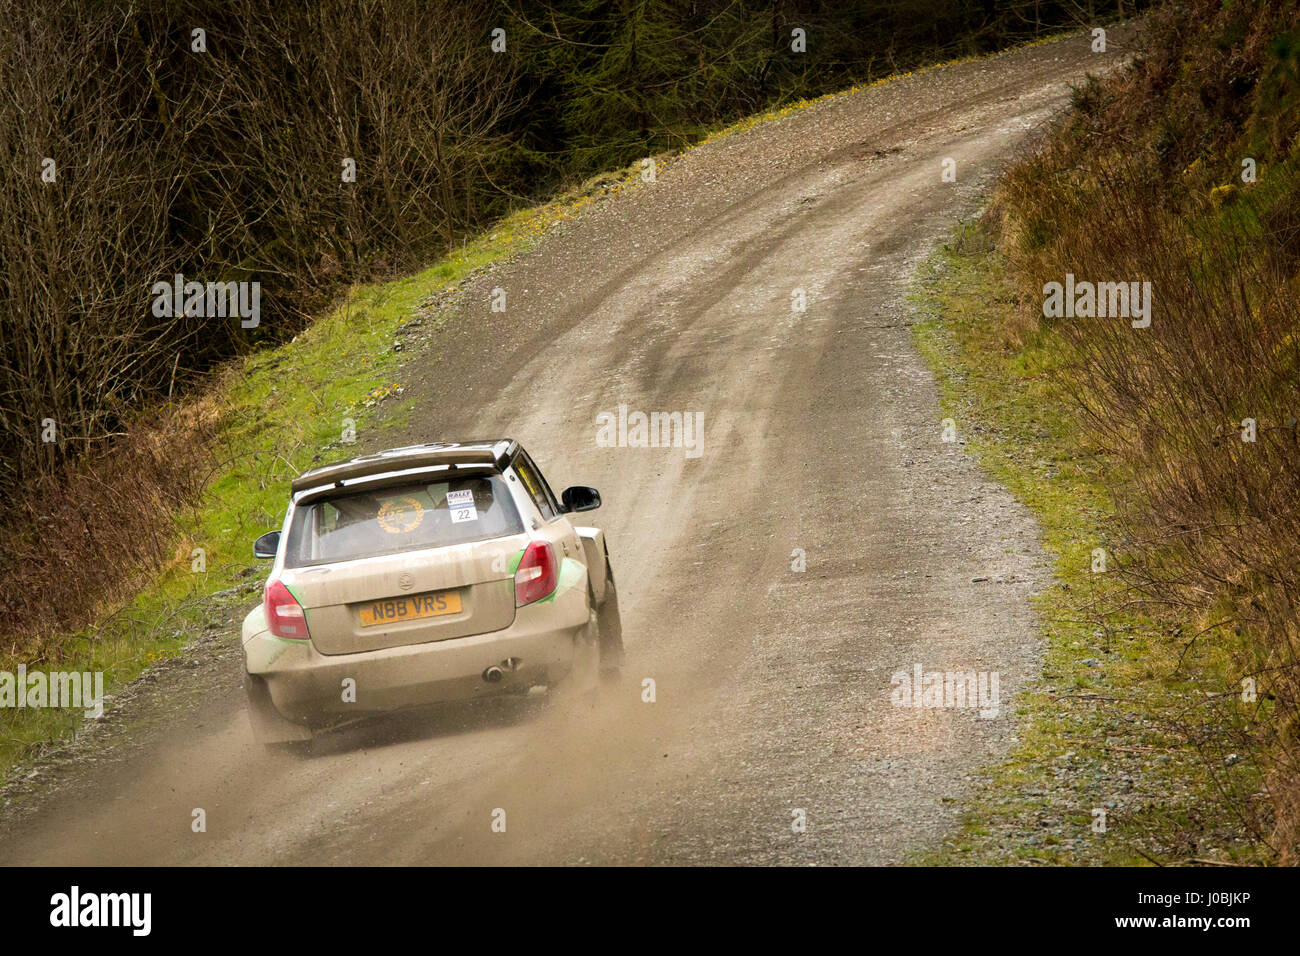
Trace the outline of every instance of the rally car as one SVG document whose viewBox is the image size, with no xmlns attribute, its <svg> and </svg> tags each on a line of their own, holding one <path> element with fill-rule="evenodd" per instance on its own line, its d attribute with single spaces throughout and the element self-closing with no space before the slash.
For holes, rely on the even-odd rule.
<svg viewBox="0 0 1300 956">
<path fill-rule="evenodd" d="M 274 560 L 261 603 L 244 618 L 242 632 L 249 717 L 256 737 L 269 746 L 310 740 L 314 733 L 361 715 L 565 684 L 587 694 L 616 678 L 624 658 L 618 600 L 603 531 L 574 525 L 569 516 L 599 508 L 602 499 L 593 487 L 570 486 L 557 499 L 534 462 L 516 440 L 411 445 L 310 470 L 294 480 L 282 530 L 264 533 L 254 544 L 254 556 Z"/>
</svg>

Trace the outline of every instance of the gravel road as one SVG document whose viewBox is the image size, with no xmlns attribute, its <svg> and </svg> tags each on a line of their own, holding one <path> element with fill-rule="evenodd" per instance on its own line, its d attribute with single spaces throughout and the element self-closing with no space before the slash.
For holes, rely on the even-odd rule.
<svg viewBox="0 0 1300 956">
<path fill-rule="evenodd" d="M 906 294 L 915 266 L 960 218 L 971 216 L 998 170 L 1068 98 L 1067 84 L 1115 65 L 1134 37 L 1117 28 L 1104 55 L 1081 36 L 932 70 L 827 101 L 713 141 L 660 167 L 656 182 L 609 196 L 517 258 L 475 279 L 445 330 L 407 344 L 412 359 L 403 383 L 418 405 L 405 434 L 387 433 L 384 444 L 507 435 L 521 439 L 556 486 L 594 484 L 606 502 L 592 519 L 606 529 L 620 589 L 628 661 L 623 688 L 594 708 L 563 708 L 534 699 L 385 718 L 325 737 L 309 759 L 266 755 L 253 742 L 241 707 L 237 630 L 221 629 L 117 703 L 114 728 L 26 783 L 0 819 L 0 860 L 7 863 L 370 863 L 889 864 L 951 835 L 981 769 L 1010 748 L 1016 731 L 1012 696 L 1040 661 L 1030 597 L 1047 579 L 1031 518 L 964 452 L 961 421 L 945 443 L 934 382 L 913 345 Z M 997 673 L 999 712 L 893 706 L 891 676 L 923 671 Z M 697 447 L 602 447 L 596 416 L 677 411 L 704 425 Z M 506 312 L 489 310 L 495 288 L 506 290 Z M 205 810 L 206 833 L 191 831 L 194 809 Z M 956 183 L 941 181 L 946 158 L 955 161 Z M 505 810 L 505 833 L 491 829 L 495 810 Z M 643 701 L 643 680 L 654 680 L 654 702 Z"/>
</svg>

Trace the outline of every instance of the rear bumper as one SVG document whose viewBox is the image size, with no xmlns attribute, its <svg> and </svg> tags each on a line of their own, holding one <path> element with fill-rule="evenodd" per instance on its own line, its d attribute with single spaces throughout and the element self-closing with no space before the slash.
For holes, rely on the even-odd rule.
<svg viewBox="0 0 1300 956">
<path fill-rule="evenodd" d="M 347 654 L 320 655 L 310 643 L 277 639 L 262 627 L 245 627 L 245 662 L 248 672 L 264 680 L 276 711 L 296 724 L 323 725 L 359 715 L 445 702 L 468 700 L 521 691 L 535 684 L 552 684 L 567 675 L 572 667 L 576 640 L 588 621 L 586 593 L 575 587 L 549 601 L 518 609 L 513 625 L 495 632 L 428 643 Z M 503 668 L 503 680 L 487 683 L 481 675 L 493 664 Z M 345 700 L 345 680 L 355 681 L 355 701 Z M 513 671 L 502 664 L 510 658 L 516 662 Z"/>
</svg>

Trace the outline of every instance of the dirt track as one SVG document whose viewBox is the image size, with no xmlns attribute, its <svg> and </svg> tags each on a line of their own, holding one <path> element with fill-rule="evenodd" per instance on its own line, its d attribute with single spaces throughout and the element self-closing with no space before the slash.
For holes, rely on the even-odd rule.
<svg viewBox="0 0 1300 956">
<path fill-rule="evenodd" d="M 118 744 L 41 785 L 0 823 L 0 861 L 8 863 L 894 863 L 950 833 L 980 767 L 1007 750 L 1015 733 L 1011 695 L 1039 660 L 1029 596 L 1044 581 L 1032 523 L 1004 490 L 988 481 L 958 443 L 943 443 L 934 383 L 913 346 L 904 294 L 915 263 L 964 215 L 1017 146 L 1067 100 L 1067 83 L 1114 64 L 1132 34 L 1113 29 L 1107 56 L 1077 38 L 937 70 L 843 97 L 710 143 L 661 170 L 657 182 L 615 196 L 468 288 L 460 316 L 416 356 L 404 382 L 420 408 L 404 438 L 414 441 L 511 435 L 529 448 L 554 485 L 595 484 L 606 504 L 592 519 L 606 529 L 620 587 L 628 661 L 624 691 L 595 711 L 551 709 L 532 701 L 393 717 L 328 736 L 309 760 L 267 756 L 252 741 L 239 696 L 237 635 L 227 633 L 197 649 L 193 666 L 164 671 Z M 919 663 L 927 670 L 998 672 L 1001 714 L 984 721 L 972 709 L 906 710 L 890 706 L 891 675 Z M 633 411 L 703 413 L 704 435 L 698 459 L 672 448 L 598 447 L 595 416 L 623 404 Z M 489 312 L 489 291 L 506 289 L 507 313 Z M 956 160 L 957 184 L 939 181 L 945 157 Z M 206 810 L 207 833 L 191 833 L 192 809 Z M 656 681 L 657 702 L 641 702 L 642 678 Z M 491 832 L 493 809 L 506 810 L 506 833 Z M 792 833 L 793 809 L 806 811 L 807 832 Z M 794 289 L 806 289 L 807 311 L 791 311 Z M 806 553 L 806 572 L 791 571 L 793 550 Z"/>
</svg>

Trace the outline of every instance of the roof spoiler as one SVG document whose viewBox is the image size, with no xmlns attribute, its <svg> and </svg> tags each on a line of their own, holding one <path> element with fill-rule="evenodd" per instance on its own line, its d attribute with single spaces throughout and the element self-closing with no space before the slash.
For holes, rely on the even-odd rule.
<svg viewBox="0 0 1300 956">
<path fill-rule="evenodd" d="M 519 449 L 518 442 L 511 440 L 498 442 L 491 446 L 447 446 L 401 456 L 381 454 L 369 456 L 334 465 L 325 466 L 307 471 L 292 482 L 290 491 L 295 495 L 303 491 L 379 474 L 436 466 L 449 466 L 454 469 L 459 466 L 493 466 L 504 471 Z"/>
</svg>

